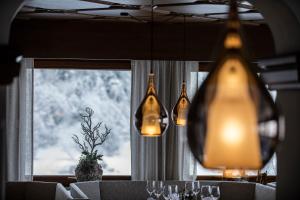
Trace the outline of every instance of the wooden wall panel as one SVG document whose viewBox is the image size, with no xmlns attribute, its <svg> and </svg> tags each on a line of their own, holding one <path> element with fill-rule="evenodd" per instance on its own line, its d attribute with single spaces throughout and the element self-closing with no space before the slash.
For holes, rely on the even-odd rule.
<svg viewBox="0 0 300 200">
<path fill-rule="evenodd" d="M 72 59 L 35 59 L 34 66 L 34 68 L 53 69 L 59 68 L 68 69 L 110 69 L 127 70 L 131 70 L 131 64 L 130 60 L 92 60 Z"/>
<path fill-rule="evenodd" d="M 126 23 L 91 21 L 64 21 L 16 20 L 13 24 L 11 34 L 11 45 L 21 51 L 26 57 L 45 58 L 73 58 L 96 59 L 150 59 L 150 30 L 148 24 L 140 23 Z M 203 61 L 213 60 L 212 54 L 224 29 L 224 25 L 220 24 L 196 23 L 191 23 L 187 25 L 187 59 Z M 183 24 L 156 24 L 154 30 L 154 58 L 161 60 L 183 60 Z M 269 28 L 265 25 L 245 25 L 244 30 L 251 56 L 256 59 L 274 55 L 274 46 L 272 36 Z"/>
</svg>

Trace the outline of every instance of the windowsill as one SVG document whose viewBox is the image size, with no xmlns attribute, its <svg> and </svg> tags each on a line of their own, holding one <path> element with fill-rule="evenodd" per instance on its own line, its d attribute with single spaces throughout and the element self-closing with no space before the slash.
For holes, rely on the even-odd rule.
<svg viewBox="0 0 300 200">
<path fill-rule="evenodd" d="M 57 182 L 62 184 L 65 186 L 69 186 L 70 183 L 72 183 L 76 182 L 76 177 L 72 175 L 34 175 L 33 177 L 33 181 L 53 182 Z M 102 177 L 102 180 L 131 180 L 131 176 L 125 175 L 106 175 Z"/>
<path fill-rule="evenodd" d="M 70 182 L 71 183 L 77 182 L 75 176 L 71 175 L 34 175 L 33 177 L 33 181 L 53 182 L 58 182 L 64 185 L 65 186 L 69 186 Z M 102 180 L 107 181 L 127 180 L 131 180 L 131 176 L 129 175 L 107 175 L 102 177 Z M 220 180 L 233 181 L 238 179 L 234 179 L 224 178 L 221 176 L 197 176 L 197 180 Z M 266 176 L 264 181 L 264 185 L 270 182 L 275 182 L 276 180 L 276 176 Z M 249 176 L 246 178 L 241 179 L 243 180 L 251 182 L 257 182 L 257 176 Z"/>
<path fill-rule="evenodd" d="M 276 182 L 276 176 L 270 175 L 264 177 L 260 177 L 260 178 L 255 175 L 248 175 L 248 176 L 241 178 L 225 178 L 222 176 L 197 176 L 197 180 L 214 180 L 219 181 L 217 180 L 226 181 L 244 181 L 256 183 L 266 184 L 272 182 Z"/>
</svg>

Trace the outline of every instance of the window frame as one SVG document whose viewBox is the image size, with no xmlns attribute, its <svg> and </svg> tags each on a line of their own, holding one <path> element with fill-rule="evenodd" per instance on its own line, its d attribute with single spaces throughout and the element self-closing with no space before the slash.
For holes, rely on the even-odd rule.
<svg viewBox="0 0 300 200">
<path fill-rule="evenodd" d="M 67 187 L 72 183 L 77 182 L 76 178 L 75 176 L 61 175 L 34 175 L 33 177 L 33 181 L 53 182 L 57 182 L 62 184 L 66 187 Z M 249 176 L 246 178 L 241 179 L 249 182 L 260 183 L 265 184 L 276 181 L 276 176 L 271 175 L 271 176 L 262 177 L 254 176 Z M 201 180 L 222 181 L 235 181 L 239 179 L 235 179 L 225 178 L 221 176 L 198 176 L 197 175 L 196 180 Z M 126 176 L 114 175 L 112 176 L 103 176 L 102 179 L 104 181 L 132 181 L 131 176 Z"/>
<path fill-rule="evenodd" d="M 131 71 L 131 60 L 105 60 L 83 59 L 48 59 L 38 58 L 34 60 L 34 69 L 60 69 L 97 70 L 118 70 Z M 73 175 L 33 175 L 33 181 L 54 182 L 58 182 L 62 184 L 67 187 L 71 183 L 76 182 L 76 177 Z M 244 179 L 250 182 L 260 182 L 267 183 L 276 181 L 276 176 L 272 175 L 267 175 L 263 181 L 259 181 L 259 176 L 251 175 Z M 101 180 L 108 181 L 120 180 L 129 181 L 132 179 L 131 175 L 104 175 Z M 232 180 L 234 179 L 227 179 L 222 176 L 210 175 L 197 175 L 196 180 Z M 199 62 L 198 71 L 194 72 L 210 72 L 210 67 L 211 61 L 206 61 L 204 62 Z"/>
<path fill-rule="evenodd" d="M 63 69 L 94 70 L 106 70 L 104 69 L 113 70 L 120 70 L 131 71 L 131 61 L 129 60 L 103 60 L 83 59 L 34 59 L 34 69 Z"/>
<path fill-rule="evenodd" d="M 38 58 L 34 60 L 34 64 L 33 69 L 57 69 L 84 70 L 110 70 L 127 71 L 131 71 L 131 60 L 105 60 L 83 59 L 48 59 Z M 69 186 L 70 183 L 76 182 L 76 177 L 73 175 L 33 175 L 33 181 L 53 182 L 57 182 L 61 183 L 65 186 Z M 131 175 L 103 175 L 101 180 L 131 180 Z M 34 104 L 34 101 L 31 103 Z"/>
</svg>

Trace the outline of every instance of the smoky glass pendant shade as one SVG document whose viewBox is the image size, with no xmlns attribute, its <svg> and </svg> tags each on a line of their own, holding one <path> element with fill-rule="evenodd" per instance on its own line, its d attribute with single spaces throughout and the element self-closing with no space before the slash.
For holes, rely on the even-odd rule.
<svg viewBox="0 0 300 200">
<path fill-rule="evenodd" d="M 187 120 L 187 114 L 190 103 L 190 102 L 187 95 L 186 87 L 186 83 L 184 82 L 183 81 L 182 86 L 181 93 L 179 98 L 177 102 L 172 110 L 172 119 L 175 125 L 180 126 L 186 126 Z"/>
<path fill-rule="evenodd" d="M 151 137 L 155 137 L 162 136 L 165 132 L 167 129 L 169 124 L 168 113 L 166 109 L 161 103 L 158 98 L 156 94 L 155 86 L 155 82 L 154 81 L 155 77 L 153 73 L 150 73 L 149 76 L 147 92 L 142 102 L 138 108 L 135 114 L 135 124 L 136 128 L 138 131 L 142 136 Z"/>
<path fill-rule="evenodd" d="M 188 115 L 188 124 L 187 131 L 189 144 L 194 156 L 205 168 L 226 169 L 261 169 L 271 158 L 279 141 L 280 119 L 277 108 L 263 82 L 257 75 L 253 68 L 244 55 L 244 42 L 240 30 L 241 28 L 237 13 L 237 7 L 235 1 L 231 1 L 230 6 L 229 19 L 227 23 L 227 28 L 223 40 L 221 54 L 214 64 L 210 73 L 200 88 L 195 95 L 191 103 Z"/>
</svg>

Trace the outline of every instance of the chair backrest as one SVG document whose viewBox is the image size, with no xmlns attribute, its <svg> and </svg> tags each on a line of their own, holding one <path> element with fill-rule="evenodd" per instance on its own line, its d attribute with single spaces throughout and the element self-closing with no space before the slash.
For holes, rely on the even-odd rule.
<svg viewBox="0 0 300 200">
<path fill-rule="evenodd" d="M 221 196 L 221 200 L 242 200 L 240 199 L 247 200 L 252 200 L 254 197 L 255 185 L 254 183 L 242 182 L 219 181 L 211 181 L 201 180 L 199 185 L 215 185 L 220 187 Z M 179 191 L 184 191 L 185 181 L 167 181 L 164 183 L 169 184 L 174 184 L 178 185 Z"/>
<path fill-rule="evenodd" d="M 60 183 L 58 183 L 56 189 L 56 191 L 55 200 L 69 200 L 73 199 L 73 198 L 70 193 L 71 192 L 67 191 L 65 187 Z"/>
<path fill-rule="evenodd" d="M 101 200 L 124 200 L 128 199 L 129 200 L 136 200 L 147 199 L 148 195 L 146 189 L 146 182 L 144 181 L 103 181 L 101 182 L 100 183 L 100 188 Z"/>
<path fill-rule="evenodd" d="M 275 200 L 276 198 L 276 188 L 271 186 L 268 186 L 260 184 L 256 184 L 255 193 L 255 200 Z"/>
<path fill-rule="evenodd" d="M 99 181 L 90 181 L 86 182 L 82 182 L 72 183 L 70 185 L 70 190 L 71 194 L 74 199 L 83 199 L 96 200 L 100 200 L 100 194 Z"/>
<path fill-rule="evenodd" d="M 101 200 L 108 200 L 135 199 L 145 199 L 149 196 L 146 191 L 146 181 L 100 181 L 100 186 Z M 220 186 L 221 196 L 221 200 L 241 200 L 239 199 L 248 200 L 254 200 L 255 184 L 253 183 L 237 182 L 215 181 L 200 181 L 200 185 L 216 185 Z M 165 184 L 178 185 L 179 191 L 183 191 L 185 185 L 185 181 L 166 181 Z"/>
<path fill-rule="evenodd" d="M 240 199 L 247 200 L 252 200 L 254 199 L 255 189 L 255 183 L 243 182 L 225 181 L 224 182 L 220 182 L 221 200 L 242 200 Z"/>
<path fill-rule="evenodd" d="M 178 189 L 180 193 L 181 192 L 184 190 L 186 181 L 165 181 L 163 182 L 167 185 L 178 185 Z M 220 182 L 216 181 L 208 181 L 202 180 L 204 181 L 200 181 L 200 185 L 215 185 L 220 186 Z"/>
<path fill-rule="evenodd" d="M 25 198 L 27 182 L 10 182 L 6 183 L 6 193 L 5 191 L 6 198 L 4 199 L 17 200 L 24 200 Z"/>
<path fill-rule="evenodd" d="M 57 183 L 34 182 L 33 182 L 8 182 L 6 185 L 6 199 L 13 200 L 42 200 L 40 199 L 47 200 L 55 200 L 56 191 Z"/>
<path fill-rule="evenodd" d="M 146 189 L 146 181 L 102 181 L 98 182 L 88 182 L 76 183 L 88 197 L 92 200 L 124 200 L 128 199 L 133 200 L 147 199 L 148 195 Z M 220 188 L 221 196 L 220 200 L 271 200 L 275 199 L 275 188 L 269 187 L 264 185 L 247 182 L 220 181 L 219 181 L 200 181 L 200 185 L 218 185 Z M 179 190 L 181 193 L 184 189 L 185 181 L 165 181 L 165 184 L 178 185 Z M 99 192 L 95 186 L 100 188 Z M 96 196 L 92 194 L 96 192 Z M 100 195 L 100 198 L 97 196 Z"/>
</svg>

